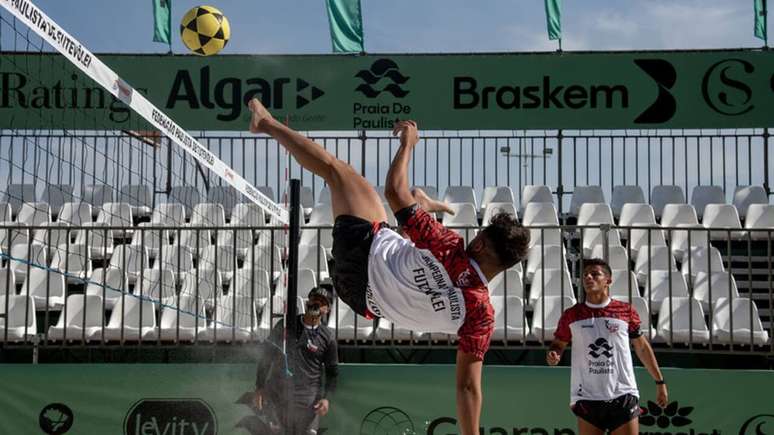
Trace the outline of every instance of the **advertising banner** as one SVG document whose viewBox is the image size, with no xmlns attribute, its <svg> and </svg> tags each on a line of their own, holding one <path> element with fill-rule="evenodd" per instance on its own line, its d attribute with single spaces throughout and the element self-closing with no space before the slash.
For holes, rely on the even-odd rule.
<svg viewBox="0 0 774 435">
<path fill-rule="evenodd" d="M 722 50 L 714 51 L 677 51 L 562 53 L 404 55 L 224 55 L 205 58 L 185 55 L 96 55 L 125 81 L 187 130 L 247 130 L 249 115 L 245 102 L 256 96 L 277 116 L 298 130 L 334 130 L 391 129 L 396 119 L 415 118 L 423 129 L 628 129 L 769 127 L 774 107 L 774 53 L 764 51 Z M 91 80 L 65 62 L 52 62 L 51 55 L 3 53 L 0 63 L 0 128 L 51 128 L 50 121 L 65 124 L 54 128 L 126 128 L 134 115 L 116 97 L 95 87 Z"/>
<path fill-rule="evenodd" d="M 74 434 L 177 435 L 252 434 L 251 420 L 257 416 L 249 404 L 254 383 L 254 365 L 178 364 L 160 365 L 146 364 L 74 365 L 3 365 L 0 377 L 0 434 Z M 371 435 L 398 434 L 456 435 L 454 365 L 344 365 L 341 370 L 339 388 L 331 398 L 331 412 L 322 422 L 320 434 Z M 640 421 L 641 435 L 762 435 L 774 432 L 774 372 L 664 369 L 670 391 L 669 404 L 664 410 L 655 405 L 655 386 L 645 371 L 638 368 L 637 376 L 641 394 L 640 405 L 646 410 Z M 484 399 L 481 426 L 481 434 L 576 435 L 576 422 L 569 409 L 569 370 L 565 368 L 486 366 L 483 379 Z"/>
</svg>

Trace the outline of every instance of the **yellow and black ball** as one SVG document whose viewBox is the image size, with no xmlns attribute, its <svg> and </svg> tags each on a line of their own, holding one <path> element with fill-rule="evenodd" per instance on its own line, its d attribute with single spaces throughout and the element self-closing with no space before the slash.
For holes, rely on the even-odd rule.
<svg viewBox="0 0 774 435">
<path fill-rule="evenodd" d="M 230 26 L 226 17 L 216 8 L 209 6 L 197 6 L 188 11 L 184 16 L 180 26 L 181 38 L 186 47 L 196 54 L 204 56 L 214 55 L 225 47 L 230 37 Z"/>
</svg>

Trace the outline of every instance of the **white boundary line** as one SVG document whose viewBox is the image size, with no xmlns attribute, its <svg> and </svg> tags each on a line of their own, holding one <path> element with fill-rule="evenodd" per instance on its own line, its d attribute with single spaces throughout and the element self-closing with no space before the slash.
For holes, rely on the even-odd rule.
<svg viewBox="0 0 774 435">
<path fill-rule="evenodd" d="M 45 14 L 29 0 L 0 0 L 0 5 L 6 9 L 51 45 L 87 75 L 134 110 L 155 127 L 166 134 L 174 142 L 212 171 L 284 224 L 289 224 L 288 212 L 272 200 L 264 195 L 221 160 L 208 150 L 141 94 L 129 85 L 84 46 Z"/>
</svg>

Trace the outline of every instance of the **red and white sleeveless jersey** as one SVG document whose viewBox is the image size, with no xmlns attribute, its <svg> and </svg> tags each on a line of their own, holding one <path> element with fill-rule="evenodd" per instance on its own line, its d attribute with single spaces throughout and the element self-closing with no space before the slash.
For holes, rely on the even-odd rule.
<svg viewBox="0 0 774 435">
<path fill-rule="evenodd" d="M 571 381 L 571 405 L 580 400 L 610 400 L 625 394 L 639 395 L 634 374 L 629 340 L 640 337 L 640 319 L 635 309 L 630 304 L 609 298 L 605 303 L 597 305 L 587 303 L 579 303 L 568 309 L 561 316 L 554 338 L 572 344 Z"/>
</svg>

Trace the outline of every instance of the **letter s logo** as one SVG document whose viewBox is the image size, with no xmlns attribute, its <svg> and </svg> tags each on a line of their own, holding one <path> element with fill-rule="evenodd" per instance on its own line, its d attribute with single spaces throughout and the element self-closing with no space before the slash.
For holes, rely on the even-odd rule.
<svg viewBox="0 0 774 435">
<path fill-rule="evenodd" d="M 711 66 L 705 74 L 702 83 L 702 94 L 705 101 L 713 110 L 723 115 L 734 116 L 745 114 L 754 108 L 752 101 L 752 89 L 744 82 L 732 78 L 728 75 L 740 66 L 745 74 L 754 73 L 754 66 L 745 60 L 737 59 L 728 59 L 718 62 Z M 730 90 L 734 90 L 733 95 Z"/>
</svg>

